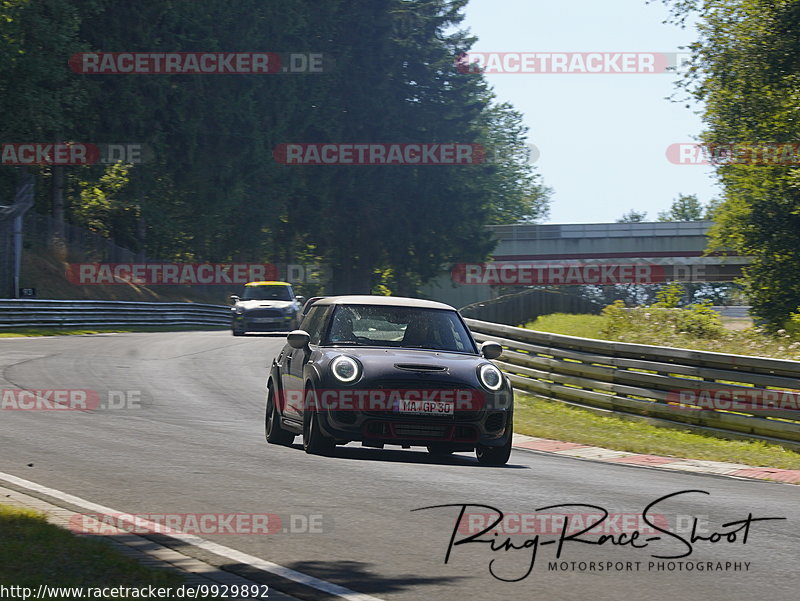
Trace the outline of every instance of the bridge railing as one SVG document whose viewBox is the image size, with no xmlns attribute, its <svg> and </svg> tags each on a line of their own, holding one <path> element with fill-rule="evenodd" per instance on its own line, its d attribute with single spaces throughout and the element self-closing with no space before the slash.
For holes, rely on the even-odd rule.
<svg viewBox="0 0 800 601">
<path fill-rule="evenodd" d="M 731 438 L 758 438 L 800 449 L 800 362 L 793 361 L 589 339 L 534 331 L 516 327 L 467 319 L 467 323 L 479 341 L 492 340 L 501 344 L 505 349 L 497 363 L 509 376 L 515 387 L 537 396 L 630 415 L 656 419 L 690 429 L 699 428 Z"/>
</svg>

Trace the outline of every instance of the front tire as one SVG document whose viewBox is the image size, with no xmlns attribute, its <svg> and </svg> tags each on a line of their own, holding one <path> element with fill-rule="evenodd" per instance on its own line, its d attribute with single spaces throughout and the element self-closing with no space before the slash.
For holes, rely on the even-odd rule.
<svg viewBox="0 0 800 601">
<path fill-rule="evenodd" d="M 307 392 L 308 403 L 305 409 L 305 413 L 303 423 L 303 447 L 306 453 L 310 454 L 327 456 L 333 453 L 335 446 L 335 440 L 325 435 L 321 430 L 319 422 L 319 415 L 316 410 L 316 395 L 312 390 Z"/>
<path fill-rule="evenodd" d="M 479 445 L 476 449 L 476 456 L 479 463 L 485 466 L 501 466 L 506 464 L 510 457 L 512 446 L 512 437 L 509 432 L 507 443 L 500 447 L 490 447 Z"/>
<path fill-rule="evenodd" d="M 265 436 L 268 443 L 286 446 L 291 445 L 294 441 L 295 435 L 283 429 L 280 423 L 280 415 L 278 412 L 277 407 L 274 401 L 274 393 L 271 386 L 268 391 L 265 420 Z"/>
</svg>

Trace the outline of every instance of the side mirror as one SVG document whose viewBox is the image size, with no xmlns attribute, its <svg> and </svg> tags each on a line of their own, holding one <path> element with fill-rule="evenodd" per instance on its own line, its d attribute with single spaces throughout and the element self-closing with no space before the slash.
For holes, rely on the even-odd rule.
<svg viewBox="0 0 800 601">
<path fill-rule="evenodd" d="M 308 348 L 309 343 L 310 339 L 310 335 L 306 332 L 302 330 L 294 330 L 287 335 L 287 341 L 289 345 L 293 348 L 297 349 L 301 349 Z"/>
<path fill-rule="evenodd" d="M 236 295 L 232 295 L 231 294 L 230 299 L 233 303 L 235 303 L 239 302 L 240 298 L 240 297 Z"/>
<path fill-rule="evenodd" d="M 487 341 L 482 343 L 480 347 L 480 351 L 483 357 L 489 360 L 494 359 L 498 357 L 502 354 L 503 350 L 502 346 L 499 343 L 491 341 Z"/>
<path fill-rule="evenodd" d="M 297 302 L 302 303 L 307 299 L 305 297 L 301 295 L 297 295 L 295 298 Z"/>
</svg>

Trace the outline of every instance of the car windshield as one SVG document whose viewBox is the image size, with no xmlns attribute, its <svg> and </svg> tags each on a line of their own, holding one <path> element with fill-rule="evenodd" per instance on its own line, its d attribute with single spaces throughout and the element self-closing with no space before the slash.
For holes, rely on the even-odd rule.
<svg viewBox="0 0 800 601">
<path fill-rule="evenodd" d="M 281 285 L 266 285 L 262 286 L 246 286 L 241 300 L 273 300 L 290 301 L 292 298 L 289 287 Z"/>
<path fill-rule="evenodd" d="M 322 344 L 326 346 L 371 346 L 428 349 L 476 354 L 477 350 L 467 330 L 455 312 L 447 310 L 376 305 L 337 305 L 332 316 L 325 338 Z"/>
</svg>

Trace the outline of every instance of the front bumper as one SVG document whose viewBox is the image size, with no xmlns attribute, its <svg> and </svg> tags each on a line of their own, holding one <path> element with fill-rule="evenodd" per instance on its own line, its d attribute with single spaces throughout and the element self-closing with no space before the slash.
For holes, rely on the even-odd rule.
<svg viewBox="0 0 800 601">
<path fill-rule="evenodd" d="M 503 402 L 490 405 L 479 411 L 464 412 L 451 416 L 423 416 L 395 413 L 388 411 L 347 411 L 324 409 L 319 410 L 320 424 L 325 434 L 341 441 L 358 441 L 368 444 L 388 444 L 408 446 L 424 446 L 434 443 L 445 443 L 460 447 L 471 448 L 480 445 L 493 447 L 504 445 L 512 433 L 513 411 L 513 399 L 508 399 Z"/>
<path fill-rule="evenodd" d="M 294 319 L 294 315 L 283 316 L 279 318 L 271 318 L 249 317 L 245 314 L 240 315 L 235 315 L 232 320 L 232 328 L 238 331 L 261 332 L 282 331 L 286 331 L 290 330 Z"/>
</svg>

